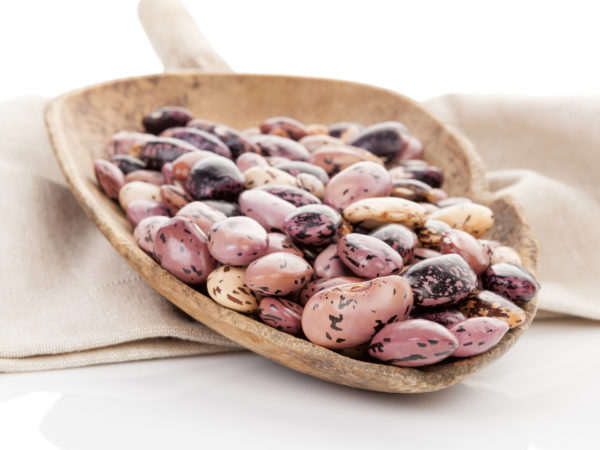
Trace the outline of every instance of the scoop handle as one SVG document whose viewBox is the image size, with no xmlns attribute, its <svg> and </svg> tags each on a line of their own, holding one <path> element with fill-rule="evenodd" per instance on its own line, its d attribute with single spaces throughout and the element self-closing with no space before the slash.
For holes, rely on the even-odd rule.
<svg viewBox="0 0 600 450">
<path fill-rule="evenodd" d="M 162 62 L 166 71 L 199 70 L 204 72 L 225 73 L 232 73 L 231 69 L 225 61 L 214 49 L 203 34 L 190 14 L 180 0 L 140 0 L 138 7 L 138 15 L 141 23 L 155 51 Z"/>
</svg>

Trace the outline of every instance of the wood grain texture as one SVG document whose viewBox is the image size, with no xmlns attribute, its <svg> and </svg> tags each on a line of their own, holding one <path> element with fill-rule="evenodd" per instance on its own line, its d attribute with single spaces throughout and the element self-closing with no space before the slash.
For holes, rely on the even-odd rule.
<svg viewBox="0 0 600 450">
<path fill-rule="evenodd" d="M 494 209 L 496 224 L 488 236 L 518 249 L 525 266 L 534 273 L 537 266 L 537 245 L 518 205 L 509 197 L 496 198 L 487 189 L 482 162 L 473 149 L 413 101 L 391 91 L 349 82 L 301 77 L 232 74 L 222 75 L 185 72 L 118 80 L 68 93 L 51 101 L 46 108 L 46 123 L 54 151 L 68 183 L 79 203 L 109 241 L 139 274 L 159 292 L 189 315 L 252 351 L 295 370 L 339 384 L 376 391 L 402 393 L 435 391 L 457 383 L 498 358 L 510 348 L 529 325 L 537 309 L 537 299 L 525 305 L 527 320 L 525 324 L 509 332 L 498 345 L 482 355 L 421 368 L 402 368 L 355 360 L 278 331 L 239 313 L 223 308 L 201 293 L 174 278 L 137 247 L 127 220 L 117 204 L 105 197 L 96 184 L 93 169 L 94 158 L 106 157 L 105 148 L 111 135 L 118 130 L 139 130 L 142 115 L 163 105 L 181 105 L 191 110 L 196 116 L 228 124 L 239 129 L 258 124 L 265 118 L 277 115 L 288 115 L 307 123 L 332 123 L 340 121 L 355 121 L 369 124 L 386 120 L 399 120 L 424 142 L 426 159 L 444 170 L 447 180 L 444 186 L 451 195 L 467 196 Z"/>
</svg>

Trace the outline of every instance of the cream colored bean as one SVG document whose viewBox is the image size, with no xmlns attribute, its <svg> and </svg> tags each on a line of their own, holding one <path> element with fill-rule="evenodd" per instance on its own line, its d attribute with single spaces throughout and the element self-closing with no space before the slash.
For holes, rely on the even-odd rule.
<svg viewBox="0 0 600 450">
<path fill-rule="evenodd" d="M 398 223 L 413 229 L 422 224 L 426 213 L 426 209 L 417 203 L 405 199 L 393 197 L 380 197 L 378 198 L 370 198 L 361 200 L 350 205 L 344 209 L 343 214 L 347 220 L 364 228 L 371 229 L 383 224 L 392 223 Z"/>
<path fill-rule="evenodd" d="M 244 185 L 245 189 L 250 189 L 267 184 L 272 184 L 296 186 L 296 178 L 288 173 L 279 169 L 272 167 L 251 167 L 245 171 L 243 175 L 245 180 Z"/>
<path fill-rule="evenodd" d="M 211 298 L 216 302 L 225 307 L 241 312 L 251 312 L 257 310 L 259 301 L 256 295 L 244 284 L 245 268 L 224 265 L 216 269 L 209 274 L 207 281 L 207 290 Z"/>
<path fill-rule="evenodd" d="M 140 181 L 133 181 L 124 185 L 119 192 L 119 202 L 123 210 L 126 211 L 128 204 L 135 200 L 150 200 L 158 202 L 161 202 L 160 186 L 146 182 Z"/>
<path fill-rule="evenodd" d="M 444 221 L 453 228 L 467 232 L 478 238 L 482 236 L 493 226 L 494 222 L 493 213 L 491 209 L 482 205 L 474 203 L 462 203 L 443 208 L 431 214 L 428 219 Z"/>
</svg>

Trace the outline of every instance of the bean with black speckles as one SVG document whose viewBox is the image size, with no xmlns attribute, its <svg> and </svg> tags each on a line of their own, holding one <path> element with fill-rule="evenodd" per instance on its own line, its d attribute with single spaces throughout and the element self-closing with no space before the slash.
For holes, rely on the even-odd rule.
<svg viewBox="0 0 600 450">
<path fill-rule="evenodd" d="M 346 284 L 326 289 L 313 295 L 306 304 L 302 318 L 302 328 L 307 338 L 312 342 L 327 348 L 337 349 L 354 347 L 369 341 L 377 332 L 387 324 L 404 320 L 408 315 L 413 303 L 411 290 L 406 280 L 398 276 L 393 275 L 359 283 Z"/>
<path fill-rule="evenodd" d="M 94 169 L 97 181 L 104 193 L 111 199 L 119 199 L 119 192 L 125 183 L 125 177 L 122 171 L 115 165 L 108 161 L 101 159 L 97 159 L 94 163 Z"/>
<path fill-rule="evenodd" d="M 279 136 L 273 135 L 253 135 L 248 137 L 248 140 L 259 147 L 264 155 L 272 157 L 283 157 L 297 161 L 307 161 L 309 157 L 309 152 L 304 146 L 294 140 Z"/>
<path fill-rule="evenodd" d="M 494 225 L 494 219 L 492 210 L 485 206 L 474 203 L 462 203 L 442 208 L 429 215 L 428 219 L 439 220 L 447 223 L 452 228 L 467 232 L 477 238 L 482 236 Z"/>
<path fill-rule="evenodd" d="M 444 181 L 444 176 L 442 170 L 435 166 L 427 166 L 405 165 L 404 170 L 409 174 L 411 178 L 422 182 L 427 184 L 433 188 L 437 188 L 441 187 Z"/>
<path fill-rule="evenodd" d="M 164 179 L 164 184 L 175 185 L 180 185 L 180 184 L 175 178 L 173 172 L 173 163 L 169 162 L 168 162 L 164 164 L 163 165 L 161 169 L 161 173 Z"/>
<path fill-rule="evenodd" d="M 250 189 L 270 184 L 277 185 L 283 185 L 296 186 L 296 178 L 288 173 L 273 167 L 264 167 L 256 166 L 248 169 L 243 173 L 244 179 L 244 186 L 246 189 Z"/>
<path fill-rule="evenodd" d="M 317 278 L 322 278 L 329 279 L 344 276 L 354 276 L 353 272 L 343 263 L 337 253 L 337 244 L 331 244 L 323 250 L 315 259 L 313 265 L 314 273 Z"/>
<path fill-rule="evenodd" d="M 324 278 L 316 279 L 306 284 L 304 288 L 299 292 L 298 299 L 301 305 L 305 305 L 311 297 L 317 293 L 329 288 L 346 284 L 354 284 L 363 282 L 364 280 L 355 276 L 341 276 L 327 279 Z"/>
<path fill-rule="evenodd" d="M 366 161 L 371 161 L 383 166 L 383 162 L 379 158 L 368 151 L 360 148 L 347 145 L 325 145 L 310 154 L 309 162 L 324 169 L 329 176 L 332 176 L 352 165 L 359 162 Z"/>
<path fill-rule="evenodd" d="M 177 127 L 164 130 L 160 135 L 160 137 L 174 138 L 185 141 L 199 149 L 211 152 L 227 158 L 231 160 L 231 150 L 222 141 L 212 134 L 202 130 L 190 127 Z"/>
<path fill-rule="evenodd" d="M 239 155 L 235 162 L 237 166 L 243 174 L 247 170 L 253 167 L 268 167 L 270 166 L 267 160 L 262 156 L 258 154 L 250 152 L 246 152 Z"/>
<path fill-rule="evenodd" d="M 357 136 L 348 143 L 354 146 L 363 148 L 369 151 L 375 155 L 382 158 L 387 161 L 395 159 L 407 143 L 406 136 L 406 127 L 402 124 L 398 122 L 388 122 L 384 122 L 372 125 L 366 128 Z"/>
<path fill-rule="evenodd" d="M 156 137 L 155 139 L 149 140 L 141 145 L 132 147 L 129 154 L 141 160 L 145 163 L 147 169 L 154 170 L 160 170 L 165 162 L 172 162 L 182 155 L 188 153 L 200 151 L 196 147 L 182 140 L 171 138 Z"/>
<path fill-rule="evenodd" d="M 412 201 L 395 197 L 378 197 L 359 200 L 351 204 L 344 209 L 343 214 L 346 219 L 352 223 L 367 229 L 372 229 L 390 223 L 398 223 L 413 229 L 422 225 L 425 220 L 426 209 L 421 205 Z"/>
<path fill-rule="evenodd" d="M 308 135 L 329 135 L 329 130 L 327 126 L 322 124 L 309 124 L 305 127 L 307 128 Z"/>
<path fill-rule="evenodd" d="M 445 222 L 438 220 L 427 219 L 422 226 L 416 229 L 416 233 L 420 243 L 423 247 L 436 250 L 439 250 L 441 243 L 442 235 L 447 232 L 453 229 Z"/>
<path fill-rule="evenodd" d="M 304 161 L 290 161 L 278 163 L 273 167 L 284 171 L 290 174 L 294 177 L 301 173 L 305 173 L 310 174 L 318 178 L 323 184 L 327 184 L 329 181 L 329 177 L 325 170 L 318 166 L 309 163 Z"/>
<path fill-rule="evenodd" d="M 188 203 L 176 212 L 177 216 L 188 218 L 198 226 L 204 233 L 208 233 L 211 228 L 214 224 L 227 218 L 225 214 L 218 210 L 212 207 L 204 201 L 193 201 Z"/>
<path fill-rule="evenodd" d="M 236 202 L 231 202 L 223 200 L 218 200 L 204 199 L 203 203 L 223 213 L 228 217 L 239 216 L 243 215 L 240 208 L 239 204 Z"/>
<path fill-rule="evenodd" d="M 239 204 L 243 214 L 254 219 L 258 222 L 269 232 L 279 232 L 283 231 L 284 223 L 287 215 L 294 211 L 296 208 L 293 204 L 282 199 L 268 192 L 256 189 L 251 189 L 241 193 L 239 197 Z"/>
<path fill-rule="evenodd" d="M 351 233 L 342 237 L 337 243 L 338 253 L 339 257 L 350 270 L 360 277 L 371 278 L 387 276 L 400 271 L 403 266 L 403 261 L 401 255 L 383 241 L 374 237 L 355 233 Z"/>
<path fill-rule="evenodd" d="M 413 319 L 387 325 L 372 338 L 369 348 L 369 352 L 371 356 L 388 364 L 403 367 L 415 367 L 429 365 L 439 362 L 451 355 L 459 345 L 458 339 L 445 327 L 433 321 L 421 319 Z"/>
<path fill-rule="evenodd" d="M 468 317 L 458 309 L 452 308 L 433 309 L 431 308 L 414 308 L 411 312 L 411 318 L 415 318 L 433 321 L 447 327 L 461 321 L 465 320 Z"/>
<path fill-rule="evenodd" d="M 483 353 L 493 347 L 499 342 L 509 329 L 509 325 L 505 321 L 490 317 L 473 317 L 452 325 L 447 329 L 458 339 L 458 348 L 454 351 L 453 356 L 458 357 L 468 357 Z"/>
<path fill-rule="evenodd" d="M 419 202 L 423 201 L 428 202 L 434 202 L 434 192 L 432 187 L 425 183 L 414 179 L 398 179 L 392 181 L 392 188 L 391 195 L 397 197 L 403 198 L 414 201 Z"/>
<path fill-rule="evenodd" d="M 166 183 L 164 177 L 161 172 L 152 170 L 137 170 L 129 173 L 125 176 L 125 182 L 128 183 L 134 181 L 141 181 L 150 183 L 159 186 L 161 186 Z"/>
<path fill-rule="evenodd" d="M 154 253 L 161 266 L 181 281 L 194 285 L 203 283 L 218 264 L 209 253 L 206 235 L 191 220 L 181 217 L 174 217 L 161 225 L 157 232 L 154 242 Z"/>
<path fill-rule="evenodd" d="M 320 204 L 321 202 L 317 197 L 303 189 L 294 186 L 270 184 L 265 184 L 254 189 L 266 191 L 284 200 L 289 202 L 298 207 L 314 204 Z"/>
<path fill-rule="evenodd" d="M 540 286 L 535 277 L 524 268 L 514 264 L 504 262 L 491 265 L 482 275 L 483 286 L 488 290 L 492 291 L 512 301 L 530 301 L 536 296 L 539 290 Z"/>
<path fill-rule="evenodd" d="M 160 193 L 162 202 L 168 209 L 172 216 L 177 215 L 178 211 L 194 200 L 182 187 L 173 185 L 162 185 L 160 188 Z"/>
<path fill-rule="evenodd" d="M 160 227 L 170 219 L 165 216 L 150 216 L 141 220 L 134 229 L 133 235 L 137 245 L 149 255 L 154 257 L 154 244 L 157 232 Z"/>
<path fill-rule="evenodd" d="M 324 135 L 310 135 L 301 139 L 299 142 L 311 153 L 322 147 L 326 145 L 344 145 L 344 141 L 335 137 Z"/>
<path fill-rule="evenodd" d="M 209 250 L 212 256 L 218 261 L 224 264 L 228 264 L 238 266 L 244 266 L 265 255 L 268 248 L 268 238 L 267 233 L 263 227 L 257 222 L 249 217 L 240 216 L 227 218 L 213 224 L 207 235 Z"/>
<path fill-rule="evenodd" d="M 490 291 L 482 290 L 472 294 L 458 304 L 457 308 L 468 317 L 480 317 L 478 316 L 493 317 L 505 321 L 511 329 L 519 326 L 526 321 L 526 314 L 521 308 L 505 298 Z"/>
<path fill-rule="evenodd" d="M 234 160 L 241 154 L 246 152 L 261 153 L 260 148 L 248 141 L 247 136 L 242 135 L 240 132 L 228 126 L 203 119 L 194 119 L 187 123 L 186 126 L 206 131 L 214 135 L 221 140 L 224 144 L 228 146 L 231 152 L 231 156 Z"/>
<path fill-rule="evenodd" d="M 146 142 L 156 138 L 154 135 L 145 133 L 125 131 L 120 131 L 112 136 L 108 144 L 107 149 L 108 154 L 110 157 L 118 155 L 128 155 L 130 150 L 134 147 L 139 147 Z"/>
<path fill-rule="evenodd" d="M 403 275 L 409 282 L 413 291 L 415 306 L 438 306 L 455 304 L 475 290 L 477 283 L 477 276 L 463 258 L 455 254 L 449 254 L 426 259 L 411 266 Z"/>
<path fill-rule="evenodd" d="M 440 252 L 443 254 L 455 253 L 462 257 L 469 265 L 478 276 L 490 265 L 490 258 L 486 249 L 482 246 L 478 240 L 468 233 L 460 230 L 451 230 L 443 233 L 440 245 Z"/>
<path fill-rule="evenodd" d="M 145 163 L 137 158 L 130 156 L 127 154 L 115 154 L 110 157 L 110 161 L 118 167 L 125 175 L 131 172 L 138 170 L 142 170 L 146 168 Z"/>
<path fill-rule="evenodd" d="M 244 313 L 252 312 L 257 310 L 259 301 L 255 293 L 244 284 L 246 270 L 241 267 L 236 267 L 229 265 L 223 265 L 212 271 L 208 276 L 206 285 L 209 296 L 217 303 L 227 308 Z"/>
<path fill-rule="evenodd" d="M 329 126 L 329 135 L 333 137 L 341 139 L 343 142 L 347 142 L 353 139 L 361 133 L 365 128 L 363 124 L 352 122 L 339 122 Z"/>
<path fill-rule="evenodd" d="M 342 216 L 332 208 L 326 205 L 306 205 L 296 209 L 286 216 L 283 227 L 284 231 L 296 242 L 310 246 L 319 246 L 328 245 L 339 237 L 342 225 Z"/>
<path fill-rule="evenodd" d="M 161 196 L 160 187 L 150 183 L 139 181 L 133 181 L 126 184 L 118 191 L 118 201 L 124 211 L 126 211 L 128 206 L 132 201 L 141 199 L 159 202 L 161 201 Z"/>
<path fill-rule="evenodd" d="M 414 253 L 418 243 L 417 235 L 411 229 L 399 224 L 388 224 L 377 228 L 370 233 L 371 236 L 381 240 L 387 244 L 401 255 L 404 264 L 411 263 L 414 257 Z"/>
<path fill-rule="evenodd" d="M 148 200 L 140 199 L 139 200 L 135 200 L 129 203 L 127 207 L 126 214 L 128 220 L 132 227 L 136 227 L 140 221 L 148 217 L 155 216 L 165 216 L 169 218 L 170 214 L 167 208 L 160 202 Z"/>
<path fill-rule="evenodd" d="M 247 268 L 245 279 L 245 284 L 258 294 L 270 296 L 284 296 L 290 293 L 299 291 L 311 278 L 313 274 L 313 269 L 303 258 L 287 252 L 276 252 L 264 256 L 253 261 Z"/>
<path fill-rule="evenodd" d="M 295 182 L 297 187 L 306 191 L 318 198 L 323 199 L 325 192 L 325 187 L 323 183 L 316 177 L 310 174 L 305 173 L 301 173 L 296 176 Z"/>
<path fill-rule="evenodd" d="M 274 135 L 292 139 L 296 141 L 308 135 L 308 129 L 304 124 L 293 118 L 282 116 L 278 116 L 276 117 L 272 117 L 265 120 L 259 126 L 261 133 Z"/>
<path fill-rule="evenodd" d="M 176 106 L 165 106 L 156 110 L 145 116 L 142 120 L 142 124 L 148 133 L 158 134 L 167 129 L 167 128 L 184 126 L 187 122 L 191 120 L 193 117 L 190 111 L 182 107 Z"/>
<path fill-rule="evenodd" d="M 353 203 L 364 198 L 383 197 L 389 196 L 392 192 L 392 183 L 388 171 L 380 165 L 370 161 L 362 161 L 354 164 L 337 173 L 330 181 L 326 188 L 324 202 L 341 212 L 344 208 Z"/>
<path fill-rule="evenodd" d="M 232 161 L 221 157 L 215 157 L 201 160 L 195 163 L 185 184 L 186 190 L 191 194 L 193 198 L 198 200 L 207 199 L 216 199 L 231 200 L 236 199 L 239 193 L 243 190 L 244 184 L 244 176 Z"/>
<path fill-rule="evenodd" d="M 258 314 L 262 322 L 280 331 L 293 335 L 298 335 L 301 331 L 301 320 L 303 311 L 303 307 L 286 299 L 271 297 L 264 297 L 260 302 L 258 310 Z"/>
<path fill-rule="evenodd" d="M 204 159 L 211 158 L 218 156 L 214 153 L 201 150 L 195 152 L 185 153 L 180 156 L 172 162 L 173 175 L 175 179 L 181 182 L 185 182 L 189 175 L 193 166 L 199 161 Z"/>
<path fill-rule="evenodd" d="M 290 237 L 282 233 L 275 232 L 267 233 L 268 237 L 268 246 L 266 254 L 278 252 L 286 252 L 294 254 L 300 257 L 303 257 L 303 253 L 293 242 Z"/>
</svg>

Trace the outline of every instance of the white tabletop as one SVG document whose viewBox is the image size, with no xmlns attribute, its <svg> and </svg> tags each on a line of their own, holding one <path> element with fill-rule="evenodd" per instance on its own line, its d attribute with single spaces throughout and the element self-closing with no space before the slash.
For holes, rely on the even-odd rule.
<svg viewBox="0 0 600 450">
<path fill-rule="evenodd" d="M 250 353 L 244 353 L 139 362 L 37 373 L 2 375 L 0 382 L 0 449 L 101 449 L 142 448 L 146 450 L 172 448 L 268 448 L 286 449 L 331 448 L 362 449 L 374 447 L 539 450 L 598 449 L 597 425 L 600 414 L 600 327 L 592 322 L 576 320 L 536 322 L 512 350 L 495 363 L 462 383 L 435 393 L 412 395 L 381 394 L 338 386 L 297 373 Z"/>
<path fill-rule="evenodd" d="M 511 351 L 496 363 L 458 385 L 436 393 L 416 395 L 379 394 L 334 385 L 299 374 L 249 353 L 126 363 L 76 369 L 0 376 L 0 449 L 81 449 L 264 448 L 290 449 L 325 448 L 427 448 L 560 450 L 600 448 L 597 430 L 600 408 L 600 327 L 592 322 L 572 320 L 536 322 Z M 531 94 L 596 94 L 600 70 L 595 54 L 600 35 L 593 10 L 579 11 L 577 22 L 564 21 L 564 10 L 545 3 L 543 22 L 533 2 L 508 1 L 492 12 L 481 9 L 482 2 L 392 2 L 349 2 L 302 1 L 295 5 L 266 0 L 205 2 L 185 1 L 212 42 L 237 71 L 288 73 L 349 79 L 388 87 L 418 99 L 455 91 Z M 53 96 L 70 89 L 109 79 L 160 71 L 161 67 L 136 20 L 135 0 L 93 2 L 24 0 L 7 4 L 0 16 L 0 38 L 3 62 L 0 101 L 24 95 Z M 577 83 L 570 79 L 576 67 Z"/>
</svg>

